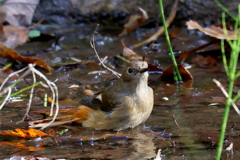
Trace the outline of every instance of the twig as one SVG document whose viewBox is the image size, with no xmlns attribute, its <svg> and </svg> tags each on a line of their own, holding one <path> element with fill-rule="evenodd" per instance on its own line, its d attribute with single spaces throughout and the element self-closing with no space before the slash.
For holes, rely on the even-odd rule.
<svg viewBox="0 0 240 160">
<path fill-rule="evenodd" d="M 215 79 L 213 79 L 213 82 L 216 83 L 216 84 L 220 89 L 227 99 L 228 97 L 229 99 L 229 96 L 227 92 L 219 81 Z M 240 116 L 240 112 L 237 106 L 230 97 L 230 102 L 231 102 L 233 107 L 239 116 Z"/>
<path fill-rule="evenodd" d="M 157 32 L 146 40 L 137 44 L 133 45 L 133 48 L 137 48 L 145 44 L 149 43 L 155 39 L 162 34 L 164 30 L 163 25 Z M 167 27 L 170 25 L 175 17 L 177 11 L 177 7 L 178 3 L 179 0 L 175 0 L 174 4 L 173 5 L 169 16 L 166 22 Z M 161 7 L 160 9 L 162 9 Z"/>
<path fill-rule="evenodd" d="M 96 55 L 102 66 L 111 72 L 117 77 L 120 78 L 121 74 L 111 69 L 104 64 L 98 54 L 96 50 L 95 44 L 94 40 L 95 42 L 94 37 L 95 39 L 95 34 L 99 33 L 97 31 L 99 24 L 97 24 L 96 28 L 93 33 L 90 40 L 90 44 L 94 51 Z"/>
<path fill-rule="evenodd" d="M 30 30 L 36 27 L 43 22 L 45 18 L 41 18 L 43 19 L 40 19 L 37 23 L 32 26 L 31 26 L 26 29 Z"/>
<path fill-rule="evenodd" d="M 58 96 L 58 89 L 55 83 L 48 80 L 45 75 L 44 75 L 39 71 L 35 69 L 36 68 L 30 66 L 32 71 L 33 71 L 39 76 L 43 78 L 47 83 L 50 88 L 50 89 L 52 93 L 52 101 L 51 105 L 50 116 L 54 115 L 53 114 L 54 104 L 55 102 L 56 109 L 53 119 L 48 123 L 41 128 L 42 129 L 47 127 L 52 124 L 55 120 L 57 116 L 59 111 Z"/>
<path fill-rule="evenodd" d="M 175 124 L 178 128 L 181 128 L 178 124 L 176 120 L 174 115 L 172 115 L 173 120 Z"/>
<path fill-rule="evenodd" d="M 2 88 L 9 79 L 11 77 L 14 75 L 24 71 L 25 70 L 29 68 L 27 67 L 24 68 L 18 71 L 12 73 L 7 76 L 2 84 L 1 83 L 0 90 L 2 89 Z M 0 95 L 5 94 L 1 92 Z"/>
<path fill-rule="evenodd" d="M 29 102 L 27 108 L 27 110 L 22 120 L 23 121 L 28 115 L 31 106 L 33 95 L 34 89 L 36 85 L 41 84 L 45 87 L 47 86 L 41 82 L 37 82 L 36 84 L 36 74 L 42 78 L 46 81 L 48 86 L 46 87 L 50 88 L 50 89 L 52 93 L 52 101 L 50 115 L 51 116 L 53 115 L 54 105 L 56 106 L 56 110 L 54 116 L 50 122 L 43 126 L 42 125 L 42 129 L 47 127 L 54 122 L 57 116 L 59 111 L 58 98 L 58 89 L 55 83 L 48 80 L 46 76 L 41 73 L 41 72 L 34 68 L 35 64 L 28 64 L 28 67 L 26 67 L 20 70 L 10 74 L 4 81 L 0 87 L 0 91 L 11 76 L 12 77 L 15 74 L 25 71 L 15 82 L 15 83 L 4 89 L 0 94 L 1 95 L 7 92 L 9 93 L 0 106 L 0 110 L 2 108 L 7 101 L 11 95 L 12 89 L 19 81 L 31 72 L 32 72 L 33 78 L 33 84 L 34 85 L 30 86 L 31 88 Z M 28 87 L 27 87 L 28 90 L 30 88 Z M 21 92 L 23 90 L 22 88 Z M 14 94 L 16 94 L 15 92 Z"/>
<path fill-rule="evenodd" d="M 4 100 L 0 107 L 0 111 L 5 104 L 9 98 L 11 94 L 11 90 L 12 92 L 11 87 L 8 87 L 7 90 L 8 90 L 8 94 Z"/>
<path fill-rule="evenodd" d="M 30 70 L 32 71 L 33 79 L 33 87 L 31 88 L 29 100 L 26 112 L 22 120 L 23 121 L 24 121 L 26 117 L 27 117 L 31 107 L 33 95 L 34 89 L 35 87 L 34 86 L 36 83 L 36 79 L 35 72 L 31 69 L 35 66 L 32 64 L 30 64 L 28 65 Z"/>
</svg>

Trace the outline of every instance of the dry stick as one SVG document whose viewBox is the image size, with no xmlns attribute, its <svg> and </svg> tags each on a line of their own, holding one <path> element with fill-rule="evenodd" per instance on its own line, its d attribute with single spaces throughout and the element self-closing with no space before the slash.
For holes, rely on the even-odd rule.
<svg viewBox="0 0 240 160">
<path fill-rule="evenodd" d="M 0 107 L 0 111 L 5 104 L 9 98 L 11 94 L 12 90 L 12 88 L 14 85 L 15 84 L 22 79 L 22 77 L 26 76 L 29 72 L 27 70 L 23 75 L 16 80 L 15 83 L 14 83 L 10 86 L 6 88 L 1 92 L 0 91 L 0 95 L 2 95 L 7 92 L 8 92 L 8 94 L 5 98 Z M 18 71 L 12 73 L 7 76 L 9 77 L 5 78 L 5 79 L 1 86 L 0 85 L 0 90 L 2 89 L 5 84 L 9 79 L 11 77 L 14 75 L 19 73 L 22 72 L 28 68 L 29 67 L 26 67 Z"/>
<path fill-rule="evenodd" d="M 227 92 L 219 81 L 215 79 L 213 79 L 213 82 L 216 83 L 216 84 L 221 90 L 227 99 L 228 97 L 229 99 L 229 96 Z M 240 112 L 237 106 L 233 101 L 231 98 L 230 101 L 231 102 L 233 107 L 239 116 L 240 116 Z"/>
<path fill-rule="evenodd" d="M 8 94 L 2 103 L 0 107 L 0 111 L 2 108 L 10 97 L 12 89 L 10 88 L 12 87 L 8 87 L 7 90 L 8 90 Z"/>
<path fill-rule="evenodd" d="M 51 105 L 51 109 L 50 116 L 54 115 L 53 114 L 54 104 L 56 100 L 56 110 L 55 114 L 53 118 L 49 123 L 42 127 L 42 129 L 45 128 L 54 122 L 57 116 L 59 111 L 58 98 L 58 91 L 57 87 L 55 83 L 50 81 L 39 71 L 34 68 L 35 64 L 29 64 L 28 67 L 26 67 L 20 70 L 10 74 L 4 81 L 0 87 L 0 91 L 2 88 L 10 77 L 11 77 L 15 74 L 22 72 L 28 68 L 28 69 L 21 77 L 17 79 L 15 83 L 17 83 L 21 79 L 31 72 L 32 71 L 34 81 L 34 85 L 36 83 L 36 79 L 35 74 L 36 74 L 44 79 L 47 83 L 49 87 L 52 92 L 53 98 L 52 98 L 53 100 Z M 11 95 L 11 91 L 12 85 L 11 86 L 6 88 L 5 90 L 0 93 L 1 95 L 7 92 L 8 90 L 8 94 L 3 103 L 1 104 L 0 109 L 1 109 L 6 102 L 10 96 Z M 31 88 L 31 92 L 29 102 L 26 113 L 24 116 L 23 120 L 25 119 L 29 112 L 31 106 L 33 94 L 34 88 L 35 87 Z"/>
<path fill-rule="evenodd" d="M 22 120 L 23 121 L 24 121 L 26 117 L 27 117 L 31 107 L 33 97 L 34 89 L 34 87 L 35 89 L 34 84 L 36 84 L 36 77 L 35 73 L 32 69 L 35 65 L 36 64 L 32 65 L 34 64 L 29 64 L 28 66 L 31 71 L 32 71 L 33 79 L 33 87 L 31 89 L 30 94 L 29 101 L 26 112 Z"/>
<path fill-rule="evenodd" d="M 149 43 L 155 39 L 162 34 L 164 30 L 163 25 L 157 32 L 146 40 L 137 44 L 133 45 L 133 48 L 137 48 L 145 44 Z M 172 22 L 176 15 L 178 3 L 179 0 L 175 0 L 175 1 L 173 5 L 169 16 L 166 22 L 166 26 L 168 27 Z"/>
<path fill-rule="evenodd" d="M 96 55 L 102 66 L 111 72 L 117 77 L 120 78 L 121 74 L 111 69 L 104 64 L 100 58 L 96 50 L 94 39 L 95 35 L 95 34 L 99 33 L 97 31 L 99 24 L 97 24 L 96 29 L 94 31 L 90 40 L 90 44 L 94 51 Z"/>
<path fill-rule="evenodd" d="M 175 124 L 178 128 L 181 128 L 178 124 L 176 120 L 174 115 L 172 115 L 173 120 Z"/>
<path fill-rule="evenodd" d="M 29 67 L 26 67 L 18 71 L 12 73 L 8 75 L 8 78 L 7 76 L 2 84 L 1 83 L 0 90 L 2 89 L 2 88 L 9 79 L 11 77 L 14 75 L 19 73 L 22 72 L 28 68 Z M 0 93 L 0 95 L 4 94 L 5 93 Z"/>
<path fill-rule="evenodd" d="M 32 26 L 31 26 L 26 29 L 30 30 L 36 27 L 43 22 L 45 18 L 41 18 L 43 19 L 40 19 L 37 23 Z"/>
<path fill-rule="evenodd" d="M 53 100 L 51 104 L 51 108 L 50 115 L 51 116 L 53 115 L 54 103 L 56 100 L 56 111 L 52 120 L 40 129 L 43 129 L 47 127 L 52 124 L 55 120 L 57 116 L 59 111 L 58 96 L 58 89 L 55 83 L 48 80 L 45 75 L 44 75 L 39 71 L 37 70 L 33 67 L 30 68 L 36 73 L 36 74 L 44 79 L 47 83 L 50 88 L 50 89 L 52 93 L 52 97 L 53 95 L 52 100 Z"/>
<path fill-rule="evenodd" d="M 40 129 L 43 129 L 50 125 L 54 122 L 58 115 L 59 109 L 58 93 L 58 89 L 55 83 L 51 82 L 51 85 L 54 87 L 52 88 L 56 90 L 55 91 L 56 95 L 55 98 L 56 104 L 55 102 L 56 107 L 56 111 L 52 120 L 45 126 Z M 53 111 L 53 108 L 51 108 L 51 111 Z"/>
</svg>

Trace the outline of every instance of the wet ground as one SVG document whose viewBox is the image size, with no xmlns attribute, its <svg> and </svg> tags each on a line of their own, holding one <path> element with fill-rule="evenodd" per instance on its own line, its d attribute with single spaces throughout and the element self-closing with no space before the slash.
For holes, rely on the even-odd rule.
<svg viewBox="0 0 240 160">
<path fill-rule="evenodd" d="M 225 87 L 227 80 L 221 61 L 220 55 L 210 51 L 220 47 L 217 45 L 205 48 L 204 52 L 211 50 L 206 54 L 214 54 L 216 62 L 214 65 L 203 65 L 203 62 L 193 63 L 196 54 L 191 55 L 185 62 L 191 65 L 190 72 L 194 78 L 178 86 L 169 81 L 162 81 L 160 78 L 161 73 L 154 73 L 150 74 L 149 85 L 153 88 L 155 97 L 154 108 L 152 113 L 146 123 L 135 128 L 118 132 L 114 131 L 99 131 L 91 129 L 87 129 L 77 124 L 68 124 L 50 128 L 44 129 L 45 133 L 52 129 L 55 131 L 54 138 L 45 137 L 33 139 L 22 139 L 4 136 L 0 137 L 1 145 L 0 159 L 21 159 L 22 156 L 26 159 L 41 157 L 52 159 L 154 159 L 158 150 L 162 149 L 161 156 L 164 160 L 200 159 L 201 160 L 214 159 L 216 152 L 216 146 L 218 139 L 224 108 L 225 99 L 219 88 L 211 81 L 214 79 L 220 80 Z M 56 83 L 59 89 L 60 100 L 70 99 L 77 103 L 83 96 L 83 91 L 88 88 L 97 93 L 110 84 L 110 80 L 115 77 L 107 73 L 92 73 L 92 71 L 102 71 L 106 69 L 98 66 L 98 61 L 94 53 L 89 44 L 90 38 L 96 26 L 81 25 L 81 26 L 54 28 L 47 28 L 41 27 L 44 33 L 54 33 L 60 38 L 46 41 L 38 41 L 26 43 L 15 50 L 22 55 L 30 54 L 44 60 L 54 69 L 51 74 L 43 72 L 53 81 L 57 79 Z M 125 63 L 114 56 L 122 54 L 123 48 L 119 39 L 111 34 L 113 32 L 104 30 L 100 25 L 99 33 L 95 38 L 96 46 L 99 56 L 103 58 L 107 56 L 106 64 L 113 66 L 115 70 L 120 72 Z M 1 130 L 12 130 L 16 128 L 27 128 L 27 121 L 44 118 L 42 115 L 31 112 L 28 118 L 25 122 L 16 124 L 24 116 L 27 100 L 27 97 L 23 102 L 9 103 L 0 111 Z M 173 27 L 169 33 L 176 33 L 176 38 L 171 38 L 173 48 L 176 52 L 179 51 L 191 50 L 212 40 L 199 32 L 190 31 Z M 154 49 L 149 50 L 146 46 L 133 50 L 138 54 L 143 55 L 149 58 L 149 62 L 158 66 L 163 69 L 169 68 L 171 62 L 164 36 L 158 38 L 158 42 Z M 223 159 L 240 159 L 240 149 L 239 140 L 240 129 L 238 124 L 239 118 L 233 109 L 231 109 L 226 135 L 225 148 L 233 141 L 234 155 L 224 150 L 222 155 Z M 140 29 L 123 39 L 126 45 L 130 46 L 145 39 L 155 32 L 157 29 Z M 46 110 L 43 106 L 43 102 L 39 97 L 48 91 L 42 87 L 37 87 L 31 111 L 42 110 Z M 70 102 L 61 106 L 61 108 L 76 107 L 76 103 Z M 23 80 L 16 88 L 16 91 L 28 85 Z M 76 88 L 68 88 L 75 84 L 80 86 Z M 81 60 L 77 64 L 72 58 Z M 237 92 L 239 83 L 237 82 L 235 89 Z M 26 78 L 31 82 L 31 75 Z M 87 61 L 92 61 L 97 63 L 87 63 Z"/>
</svg>

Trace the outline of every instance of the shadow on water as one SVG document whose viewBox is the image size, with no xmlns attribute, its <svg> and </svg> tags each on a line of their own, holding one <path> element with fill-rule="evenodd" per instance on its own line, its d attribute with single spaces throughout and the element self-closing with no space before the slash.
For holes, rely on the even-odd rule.
<svg viewBox="0 0 240 160">
<path fill-rule="evenodd" d="M 22 156 L 28 159 L 35 157 L 43 157 L 59 159 L 65 158 L 70 159 L 150 159 L 155 158 L 158 149 L 162 149 L 161 155 L 163 159 L 206 159 L 214 159 L 221 121 L 224 109 L 224 103 L 225 99 L 220 91 L 212 81 L 213 78 L 220 80 L 226 85 L 227 79 L 222 66 L 221 59 L 218 59 L 217 65 L 209 67 L 202 67 L 192 64 L 190 71 L 194 78 L 192 81 L 186 82 L 178 88 L 172 83 L 161 81 L 159 74 L 151 74 L 149 80 L 149 85 L 154 89 L 155 100 L 153 112 L 145 124 L 145 126 L 141 125 L 131 130 L 127 129 L 118 133 L 114 131 L 99 131 L 84 128 L 76 124 L 69 124 L 53 127 L 55 134 L 55 139 L 47 137 L 32 139 L 21 139 L 10 137 L 0 137 L 1 140 L 0 159 L 21 159 Z M 54 68 L 53 72 L 46 76 L 52 80 L 59 79 L 56 83 L 59 88 L 60 100 L 71 99 L 77 101 L 83 96 L 82 91 L 89 88 L 97 93 L 110 84 L 110 80 L 115 77 L 105 73 L 87 74 L 91 71 L 105 70 L 94 65 L 87 66 L 85 61 L 98 61 L 89 43 L 90 38 L 95 26 L 82 25 L 84 26 L 79 26 L 60 28 L 57 31 L 52 29 L 41 29 L 48 34 L 55 32 L 60 38 L 42 42 L 40 41 L 30 42 L 15 49 L 22 54 L 30 53 L 44 60 Z M 108 55 L 107 62 L 115 66 L 117 71 L 121 72 L 121 67 L 124 63 L 113 57 L 122 53 L 123 48 L 119 39 L 106 33 L 102 34 L 100 28 L 100 33 L 96 37 L 96 44 L 99 55 L 103 58 Z M 22 102 L 14 103 L 8 103 L 0 112 L 1 130 L 20 128 L 27 128 L 27 122 L 15 124 L 24 116 L 27 100 Z M 172 39 L 172 43 L 174 50 L 179 51 L 189 50 L 208 42 L 212 39 L 183 29 L 179 29 L 178 38 Z M 223 154 L 224 159 L 239 159 L 239 125 L 231 127 L 238 122 L 239 118 L 233 110 L 231 110 L 227 131 L 226 147 L 232 142 L 234 142 L 234 156 L 225 151 Z M 171 63 L 164 36 L 157 39 L 159 44 L 157 49 L 153 50 L 146 56 L 150 58 L 150 63 L 159 64 L 165 70 Z M 145 39 L 156 31 L 152 29 L 147 31 L 140 29 L 124 39 L 126 45 L 131 45 Z M 32 110 L 42 109 L 42 100 L 38 99 L 38 95 L 45 93 L 47 91 L 38 87 Z M 73 62 L 72 57 L 81 60 L 77 65 L 63 67 L 63 64 L 69 64 Z M 30 113 L 29 120 L 39 119 L 44 118 L 38 114 Z M 144 47 L 134 50 L 143 56 L 147 48 Z M 21 88 L 26 86 L 23 81 L 16 87 Z M 68 88 L 74 84 L 78 84 L 80 88 Z M 73 106 L 77 106 L 72 104 L 67 104 L 66 107 Z M 47 132 L 52 128 L 48 128 L 43 131 Z M 62 131 L 67 131 L 62 134 L 59 133 Z M 238 86 L 236 83 L 236 91 Z"/>
</svg>

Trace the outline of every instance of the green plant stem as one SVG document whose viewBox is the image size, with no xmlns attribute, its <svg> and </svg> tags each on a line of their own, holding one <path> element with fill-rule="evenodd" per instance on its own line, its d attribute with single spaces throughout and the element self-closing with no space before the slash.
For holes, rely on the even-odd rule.
<svg viewBox="0 0 240 160">
<path fill-rule="evenodd" d="M 163 7 L 162 0 L 158 0 L 159 4 L 160 12 L 162 19 L 164 30 L 165 36 L 166 34 L 166 39 L 167 43 L 170 53 L 174 68 L 173 75 L 174 73 L 174 79 L 176 83 L 180 83 L 178 82 L 182 83 L 182 79 L 180 73 L 178 69 L 178 66 L 176 61 L 175 58 L 171 45 L 169 36 L 166 24 L 164 13 Z"/>
<path fill-rule="evenodd" d="M 24 88 L 20 90 L 19 91 L 12 94 L 9 96 L 11 97 L 15 96 L 27 90 L 33 88 L 31 87 L 35 87 L 41 83 L 39 82 L 36 83 L 30 86 Z M 2 100 L 0 102 L 1 103 L 4 101 Z"/>
<path fill-rule="evenodd" d="M 220 135 L 218 145 L 216 157 L 216 160 L 220 160 L 222 152 L 224 140 L 229 114 L 230 107 L 234 101 L 235 103 L 240 96 L 240 93 L 239 93 L 233 98 L 232 99 L 233 95 L 234 81 L 240 76 L 240 72 L 238 72 L 236 73 L 237 64 L 240 50 L 240 37 L 238 34 L 238 39 L 236 40 L 230 41 L 232 40 L 227 40 L 227 41 L 231 48 L 230 58 L 229 61 L 229 65 L 227 64 L 225 52 L 224 47 L 224 42 L 222 39 L 221 43 L 221 47 L 223 58 L 223 62 L 224 66 L 227 76 L 229 79 L 228 91 L 228 95 L 225 107 L 224 115 L 223 117 Z M 235 21 L 234 29 L 234 33 L 237 34 L 236 30 L 238 29 L 240 16 L 240 5 L 238 5 L 239 12 L 238 17 L 232 17 Z M 225 18 L 225 13 L 223 13 L 222 16 L 222 21 L 224 33 L 225 35 L 229 34 L 227 32 Z M 223 10 L 229 14 L 230 12 L 224 7 L 216 0 L 215 1 Z"/>
<path fill-rule="evenodd" d="M 236 17 L 224 6 L 217 0 L 215 0 L 215 3 L 225 12 L 233 19 L 236 21 L 240 21 L 236 18 L 238 17 Z"/>
<path fill-rule="evenodd" d="M 231 106 L 230 95 L 229 96 L 226 103 L 225 108 L 224 114 L 222 122 L 220 135 L 218 145 L 217 151 L 216 160 L 220 160 L 223 146 L 225 135 L 227 123 L 229 114 L 230 106 Z M 234 84 L 232 80 L 229 84 L 229 90 L 230 91 L 230 88 L 234 87 L 233 86 L 233 85 Z M 231 94 L 232 96 L 232 92 L 231 92 L 228 92 L 228 94 Z M 231 91 L 232 91 L 232 90 L 231 88 Z"/>
<path fill-rule="evenodd" d="M 229 71 L 228 67 L 227 62 L 225 51 L 224 44 L 224 40 L 221 40 L 221 46 L 222 58 L 224 66 L 225 71 L 227 75 L 228 77 L 229 75 Z"/>
<path fill-rule="evenodd" d="M 118 55 L 116 55 L 117 58 L 123 61 L 123 62 L 130 63 L 130 61 L 123 57 Z"/>
</svg>

